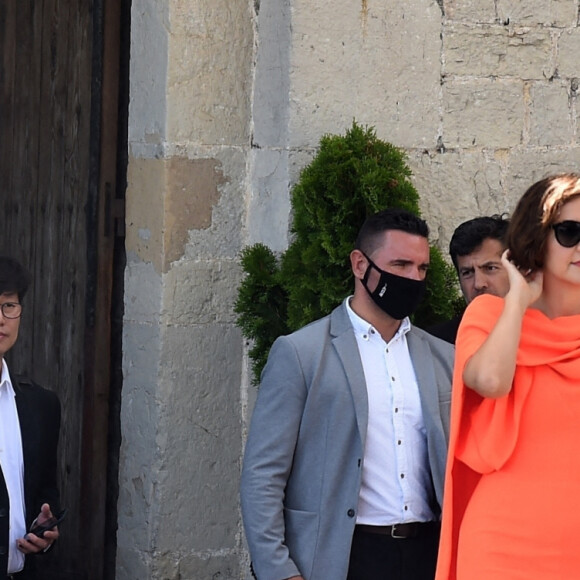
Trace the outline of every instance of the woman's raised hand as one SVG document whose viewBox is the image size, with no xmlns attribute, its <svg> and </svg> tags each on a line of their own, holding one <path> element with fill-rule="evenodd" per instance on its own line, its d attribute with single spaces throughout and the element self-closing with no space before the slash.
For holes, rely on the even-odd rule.
<svg viewBox="0 0 580 580">
<path fill-rule="evenodd" d="M 509 250 L 505 250 L 502 255 L 501 261 L 508 274 L 510 287 L 507 298 L 508 296 L 516 298 L 518 302 L 524 310 L 539 299 L 542 291 L 543 277 L 543 273 L 539 270 L 522 273 L 509 258 Z"/>
</svg>

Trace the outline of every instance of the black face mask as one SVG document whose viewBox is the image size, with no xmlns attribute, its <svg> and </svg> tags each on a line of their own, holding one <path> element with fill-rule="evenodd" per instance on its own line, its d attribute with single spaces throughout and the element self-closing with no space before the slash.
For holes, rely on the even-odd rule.
<svg viewBox="0 0 580 580">
<path fill-rule="evenodd" d="M 388 315 L 397 320 L 401 320 L 414 312 L 420 303 L 424 295 L 426 287 L 426 280 L 416 280 L 396 275 L 380 269 L 370 258 L 363 253 L 369 262 L 369 265 L 361 282 L 376 305 Z M 370 273 L 372 267 L 380 273 L 380 277 L 377 285 L 374 291 L 369 290 L 367 283 Z"/>
</svg>

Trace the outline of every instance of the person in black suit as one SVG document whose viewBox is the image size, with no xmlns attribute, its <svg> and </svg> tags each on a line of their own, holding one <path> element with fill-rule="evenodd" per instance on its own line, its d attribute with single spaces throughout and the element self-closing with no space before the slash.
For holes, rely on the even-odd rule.
<svg viewBox="0 0 580 580">
<path fill-rule="evenodd" d="M 59 494 L 56 481 L 57 465 L 57 449 L 60 426 L 60 404 L 56 394 L 41 387 L 27 377 L 10 374 L 4 355 L 16 344 L 23 306 L 22 301 L 30 283 L 30 275 L 22 265 L 12 258 L 0 256 L 0 479 L 0 578 L 14 578 L 20 580 L 30 580 L 37 577 L 35 558 L 27 556 L 46 552 L 59 536 L 58 527 L 44 533 L 44 538 L 29 532 L 35 526 L 47 523 L 59 509 Z"/>
<path fill-rule="evenodd" d="M 508 276 L 501 262 L 501 256 L 505 248 L 505 238 L 509 220 L 499 215 L 494 215 L 475 218 L 462 223 L 455 230 L 450 242 L 449 252 L 457 273 L 462 293 L 467 305 L 480 294 L 491 294 L 496 296 L 503 297 L 509 289 L 509 283 Z M 458 315 L 452 319 L 426 329 L 429 333 L 454 345 L 462 315 Z"/>
</svg>

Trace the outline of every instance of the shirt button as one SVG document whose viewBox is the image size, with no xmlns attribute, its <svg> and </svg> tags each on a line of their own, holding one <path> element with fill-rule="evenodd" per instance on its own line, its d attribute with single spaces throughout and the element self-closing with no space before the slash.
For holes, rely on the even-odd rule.
<svg viewBox="0 0 580 580">
<path fill-rule="evenodd" d="M 391 379 L 394 383 L 395 381 L 395 377 L 391 377 Z"/>
<path fill-rule="evenodd" d="M 353 518 L 355 514 L 355 510 L 353 509 L 349 509 L 347 513 L 348 517 Z"/>
<path fill-rule="evenodd" d="M 398 440 L 397 444 L 400 445 L 401 445 L 401 440 Z"/>
<path fill-rule="evenodd" d="M 394 411 L 396 413 L 398 413 L 398 408 L 395 408 Z"/>
<path fill-rule="evenodd" d="M 402 479 L 406 476 L 404 474 L 400 474 L 401 479 Z"/>
<path fill-rule="evenodd" d="M 408 506 L 404 506 L 404 510 L 407 511 L 408 510 Z"/>
</svg>

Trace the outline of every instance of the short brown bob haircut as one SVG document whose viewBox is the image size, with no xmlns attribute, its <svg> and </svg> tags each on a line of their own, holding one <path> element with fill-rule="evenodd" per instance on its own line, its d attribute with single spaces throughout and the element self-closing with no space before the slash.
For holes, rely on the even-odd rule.
<svg viewBox="0 0 580 580">
<path fill-rule="evenodd" d="M 567 202 L 576 197 L 580 196 L 580 173 L 564 173 L 546 177 L 532 185 L 521 197 L 512 215 L 507 233 L 506 240 L 510 253 L 510 259 L 523 271 L 542 269 L 544 262 L 546 243 L 553 224 L 557 222 L 560 210 Z"/>
</svg>

